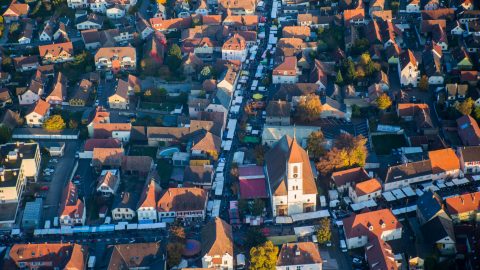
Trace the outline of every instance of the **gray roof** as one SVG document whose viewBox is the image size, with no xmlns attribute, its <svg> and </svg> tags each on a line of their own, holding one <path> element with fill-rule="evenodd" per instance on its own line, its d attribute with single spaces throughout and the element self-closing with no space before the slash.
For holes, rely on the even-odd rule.
<svg viewBox="0 0 480 270">
<path fill-rule="evenodd" d="M 389 183 L 399 181 L 403 181 L 403 180 L 421 176 L 424 176 L 432 174 L 432 168 L 430 160 L 421 161 L 403 164 L 389 167 L 387 174 L 385 178 L 385 183 Z"/>
</svg>

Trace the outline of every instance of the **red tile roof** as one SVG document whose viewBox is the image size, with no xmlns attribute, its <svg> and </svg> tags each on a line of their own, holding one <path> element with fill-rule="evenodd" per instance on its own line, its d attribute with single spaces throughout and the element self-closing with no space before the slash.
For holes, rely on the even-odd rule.
<svg viewBox="0 0 480 270">
<path fill-rule="evenodd" d="M 363 181 L 370 179 L 370 177 L 364 168 L 358 167 L 359 168 L 354 168 L 340 171 L 338 172 L 334 172 L 331 177 L 336 186 L 339 187 L 344 185 L 348 183 L 352 183 L 351 184 Z"/>
<path fill-rule="evenodd" d="M 355 187 L 355 193 L 358 195 L 356 196 L 361 196 L 365 195 L 378 191 L 382 189 L 382 186 L 379 180 L 375 178 L 373 178 L 356 184 Z"/>
<path fill-rule="evenodd" d="M 121 144 L 120 140 L 111 138 L 107 139 L 87 139 L 84 146 L 84 151 L 93 151 L 94 148 L 120 148 Z"/>
<path fill-rule="evenodd" d="M 162 194 L 157 204 L 157 211 L 162 212 L 194 211 L 205 210 L 207 198 L 207 192 L 200 188 L 169 188 Z"/>
<path fill-rule="evenodd" d="M 112 136 L 112 132 L 115 131 L 130 131 L 132 125 L 129 123 L 98 123 L 94 124 L 94 138 L 111 138 Z"/>
<path fill-rule="evenodd" d="M 60 209 L 60 216 L 68 216 L 71 218 L 82 218 L 84 210 L 84 204 L 80 199 L 79 200 L 77 187 L 70 180 L 68 184 L 65 188 L 64 193 L 64 198 L 62 202 L 62 206 Z"/>
<path fill-rule="evenodd" d="M 383 209 L 374 211 L 369 211 L 362 213 L 353 215 L 344 219 L 343 220 L 345 234 L 347 239 L 349 239 L 361 236 L 366 236 L 370 234 L 374 234 L 375 236 L 380 237 L 383 232 L 392 230 L 402 228 L 402 225 L 393 214 L 390 209 Z"/>
<path fill-rule="evenodd" d="M 282 266 L 289 266 L 306 265 L 319 264 L 321 265 L 323 261 L 320 254 L 317 244 L 310 242 L 295 242 L 291 243 L 283 244 L 279 253 L 278 258 L 276 264 L 277 267 Z"/>
<path fill-rule="evenodd" d="M 454 170 L 460 170 L 460 162 L 454 150 L 450 148 L 447 149 L 444 149 L 432 151 L 429 151 L 428 155 L 431 162 L 432 166 L 433 173 L 437 174 L 439 173 L 446 172 Z"/>
<path fill-rule="evenodd" d="M 472 211 L 480 211 L 480 191 L 477 192 L 465 194 L 453 197 L 447 198 L 445 201 L 446 207 L 449 214 L 454 214 L 456 215 Z"/>
<path fill-rule="evenodd" d="M 53 57 L 57 57 L 64 51 L 71 55 L 73 55 L 73 46 L 72 42 L 67 42 L 63 43 L 60 43 L 44 45 L 38 47 L 40 56 L 43 57 L 48 53 L 48 54 L 52 54 Z"/>
<path fill-rule="evenodd" d="M 285 57 L 284 61 L 280 64 L 274 69 L 272 74 L 275 75 L 292 76 L 296 76 L 297 60 L 298 59 L 294 56 L 290 56 L 292 57 Z M 287 72 L 287 74 L 284 73 Z"/>
<path fill-rule="evenodd" d="M 35 104 L 29 113 L 35 112 L 36 113 L 42 116 L 45 116 L 49 110 L 50 109 L 50 105 L 48 102 L 44 101 L 41 99 L 39 99 Z"/>
</svg>

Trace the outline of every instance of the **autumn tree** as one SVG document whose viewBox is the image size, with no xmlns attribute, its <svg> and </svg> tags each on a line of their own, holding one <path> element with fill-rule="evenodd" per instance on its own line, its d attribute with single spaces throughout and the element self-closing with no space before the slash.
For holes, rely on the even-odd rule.
<svg viewBox="0 0 480 270">
<path fill-rule="evenodd" d="M 171 242 L 167 244 L 167 263 L 168 269 L 172 269 L 175 265 L 176 266 L 181 262 L 182 254 L 184 251 L 184 244 L 177 242 Z"/>
<path fill-rule="evenodd" d="M 66 128 L 66 124 L 61 115 L 53 115 L 44 122 L 43 127 L 45 130 L 50 131 L 58 131 L 62 130 Z"/>
<path fill-rule="evenodd" d="M 328 242 L 330 242 L 332 233 L 331 230 L 330 224 L 330 220 L 327 218 L 322 218 L 316 232 L 317 240 L 320 244 L 324 244 Z"/>
<path fill-rule="evenodd" d="M 344 164 L 342 156 L 344 156 L 345 152 L 340 149 L 336 148 L 332 148 L 330 151 L 326 152 L 326 153 L 319 161 L 316 165 L 318 171 L 323 175 L 327 175 L 332 172 L 336 170 L 344 167 Z"/>
<path fill-rule="evenodd" d="M 336 77 L 335 83 L 340 86 L 343 86 L 344 82 L 343 77 L 341 71 L 338 71 Z"/>
<path fill-rule="evenodd" d="M 383 93 L 376 99 L 375 103 L 378 108 L 378 109 L 382 110 L 382 111 L 387 109 L 392 105 L 392 101 L 390 97 L 385 93 Z"/>
<path fill-rule="evenodd" d="M 185 231 L 183 227 L 176 225 L 174 225 L 170 227 L 169 231 L 171 240 L 174 242 L 178 242 L 183 243 L 185 242 L 186 236 Z"/>
<path fill-rule="evenodd" d="M 324 145 L 325 141 L 323 133 L 319 130 L 314 132 L 313 132 L 308 136 L 307 141 L 307 149 L 311 155 L 313 157 L 317 159 L 325 153 L 325 150 Z"/>
<path fill-rule="evenodd" d="M 204 66 L 201 71 L 200 74 L 204 79 L 208 79 L 212 78 L 214 71 L 212 66 L 207 66 L 209 65 L 205 66 Z"/>
<path fill-rule="evenodd" d="M 473 117 L 478 121 L 480 121 L 480 107 L 475 107 L 473 111 Z"/>
<path fill-rule="evenodd" d="M 463 115 L 470 115 L 472 112 L 474 104 L 474 102 L 472 98 L 467 98 L 467 99 L 461 102 L 459 102 L 455 103 L 455 107 L 459 113 L 460 113 Z"/>
<path fill-rule="evenodd" d="M 296 113 L 298 118 L 302 121 L 312 121 L 316 120 L 320 118 L 320 114 L 322 110 L 322 106 L 319 95 L 311 94 L 303 98 L 301 98 L 297 106 Z"/>
<path fill-rule="evenodd" d="M 250 251 L 250 270 L 276 270 L 276 264 L 278 251 L 278 247 L 274 246 L 271 241 L 266 241 L 262 246 L 253 247 Z"/>
<path fill-rule="evenodd" d="M 257 145 L 256 147 L 255 145 L 254 153 L 257 165 L 262 166 L 264 162 L 265 154 L 265 150 L 262 145 Z"/>
<path fill-rule="evenodd" d="M 423 91 L 427 91 L 429 87 L 429 84 L 427 76 L 423 75 L 420 80 L 418 85 L 419 89 Z"/>
<path fill-rule="evenodd" d="M 182 61 L 182 55 L 180 47 L 176 44 L 172 44 L 168 50 L 166 59 L 165 63 L 166 62 L 170 70 L 170 71 L 174 72 L 178 70 L 180 68 Z"/>
</svg>

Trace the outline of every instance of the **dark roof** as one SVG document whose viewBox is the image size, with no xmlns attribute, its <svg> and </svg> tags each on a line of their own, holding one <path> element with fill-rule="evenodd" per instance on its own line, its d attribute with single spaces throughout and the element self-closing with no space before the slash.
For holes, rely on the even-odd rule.
<svg viewBox="0 0 480 270">
<path fill-rule="evenodd" d="M 473 146 L 480 145 L 480 128 L 477 123 L 475 119 L 468 115 L 464 115 L 456 120 L 457 122 L 458 129 L 458 133 L 461 139 L 463 144 L 467 146 Z"/>
<path fill-rule="evenodd" d="M 184 182 L 187 182 L 195 184 L 210 185 L 212 184 L 212 176 L 213 170 L 211 166 L 186 166 L 184 170 Z"/>
<path fill-rule="evenodd" d="M 266 113 L 267 117 L 290 117 L 291 109 L 290 103 L 289 103 L 285 101 L 279 101 L 270 101 L 266 109 Z"/>
<path fill-rule="evenodd" d="M 420 228 L 425 240 L 430 244 L 434 244 L 438 241 L 448 236 L 453 240 L 455 240 L 455 236 L 454 231 L 452 220 L 448 216 L 447 214 L 441 214 L 423 225 Z"/>
<path fill-rule="evenodd" d="M 385 183 L 389 183 L 399 181 L 403 181 L 403 180 L 420 176 L 424 176 L 432 174 L 432 169 L 430 160 L 425 160 L 403 164 L 398 165 L 389 167 L 385 179 Z"/>
<path fill-rule="evenodd" d="M 291 101 L 292 97 L 299 96 L 307 95 L 309 94 L 316 93 L 318 89 L 318 85 L 314 83 L 298 83 L 294 84 L 281 84 L 280 89 L 274 94 L 273 99 L 276 100 L 282 100 Z"/>
<path fill-rule="evenodd" d="M 139 196 L 140 192 L 133 191 L 131 192 L 125 191 L 119 196 L 117 196 L 113 204 L 113 208 L 128 208 L 134 210 L 132 211 L 136 211 L 139 199 Z"/>
<path fill-rule="evenodd" d="M 463 159 L 464 162 L 470 162 L 479 161 L 480 159 L 480 146 L 468 146 L 466 147 L 461 147 L 460 149 Z"/>
<path fill-rule="evenodd" d="M 160 242 L 155 242 L 153 243 L 142 243 L 122 244 L 118 244 L 111 247 L 111 254 L 107 270 L 121 269 L 128 269 L 146 267 L 153 269 L 163 269 L 163 265 L 164 263 L 161 248 Z"/>
<path fill-rule="evenodd" d="M 438 214 L 438 212 L 442 210 L 441 201 L 441 199 L 435 194 L 430 191 L 427 191 L 418 198 L 417 203 L 417 208 L 418 210 L 422 215 L 426 222 L 427 221 L 428 221 Z"/>
</svg>

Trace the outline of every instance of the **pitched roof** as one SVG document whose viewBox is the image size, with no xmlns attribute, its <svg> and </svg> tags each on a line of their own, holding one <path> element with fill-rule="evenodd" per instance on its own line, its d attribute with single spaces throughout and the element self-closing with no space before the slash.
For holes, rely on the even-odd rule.
<svg viewBox="0 0 480 270">
<path fill-rule="evenodd" d="M 9 256 L 15 263 L 20 268 L 20 262 L 26 262 L 30 263 L 37 262 L 51 262 L 53 267 L 60 269 L 84 269 L 86 264 L 85 259 L 86 261 L 87 248 L 79 244 L 61 243 L 42 243 L 36 244 L 30 243 L 28 244 L 16 244 L 12 246 L 9 252 Z"/>
<path fill-rule="evenodd" d="M 424 103 L 398 103 L 397 108 L 398 116 L 403 117 L 412 117 L 414 116 L 422 110 L 426 110 L 429 111 L 429 107 L 428 104 Z"/>
<path fill-rule="evenodd" d="M 361 196 L 365 195 L 378 191 L 382 189 L 382 186 L 379 180 L 375 178 L 373 178 L 368 180 L 360 182 L 356 184 L 355 185 L 355 193 L 358 195 L 356 196 Z"/>
<path fill-rule="evenodd" d="M 95 165 L 109 166 L 121 166 L 122 160 L 124 155 L 124 151 L 123 148 L 94 148 L 93 151 L 92 163 Z"/>
<path fill-rule="evenodd" d="M 476 191 L 478 192 L 464 194 L 452 197 L 450 197 L 445 200 L 445 204 L 448 212 L 451 216 L 452 214 L 456 215 L 472 211 L 480 211 L 480 191 Z"/>
<path fill-rule="evenodd" d="M 320 254 L 318 247 L 315 243 L 311 242 L 296 242 L 290 243 L 283 244 L 278 255 L 276 266 L 291 266 L 304 265 L 319 264 L 321 265 L 323 261 Z"/>
<path fill-rule="evenodd" d="M 238 34 L 235 34 L 223 44 L 222 49 L 225 50 L 235 50 L 237 51 L 246 49 L 246 42 L 244 37 Z"/>
<path fill-rule="evenodd" d="M 461 139 L 463 144 L 466 146 L 475 146 L 480 145 L 480 128 L 478 124 L 475 119 L 474 119 L 469 115 L 464 115 L 456 120 L 457 122 L 458 129 L 458 133 Z"/>
<path fill-rule="evenodd" d="M 184 170 L 184 182 L 187 183 L 192 183 L 196 185 L 202 185 L 200 184 L 210 185 L 212 184 L 212 180 L 213 170 L 212 166 L 204 166 L 200 165 L 198 166 L 186 166 Z"/>
<path fill-rule="evenodd" d="M 161 252 L 161 246 L 159 242 L 155 242 L 151 243 L 142 243 L 122 244 L 118 244 L 114 245 L 107 269 L 111 270 L 118 269 L 130 269 L 146 267 L 154 267 L 158 263 L 163 260 Z"/>
<path fill-rule="evenodd" d="M 398 268 L 391 246 L 379 237 L 372 237 L 367 245 L 365 249 L 365 254 L 369 267 L 369 269 L 374 270 L 397 270 Z"/>
<path fill-rule="evenodd" d="M 160 187 L 155 180 L 155 178 L 151 178 L 147 183 L 147 184 L 142 192 L 141 199 L 140 197 L 138 208 L 156 208 L 160 193 Z"/>
<path fill-rule="evenodd" d="M 357 167 L 332 173 L 331 177 L 336 186 L 339 187 L 344 185 L 348 183 L 357 183 L 370 179 L 370 177 L 363 167 Z"/>
<path fill-rule="evenodd" d="M 361 9 L 356 9 L 344 10 L 343 14 L 344 22 L 345 26 L 349 26 L 351 22 L 351 20 L 360 20 L 365 18 L 365 11 L 362 7 Z"/>
<path fill-rule="evenodd" d="M 193 144 L 191 148 L 192 152 L 194 150 L 209 152 L 211 151 L 220 152 L 221 143 L 221 139 L 217 136 L 207 131 L 203 131 L 199 136 L 195 136 L 193 139 Z"/>
<path fill-rule="evenodd" d="M 385 178 L 385 183 L 390 183 L 420 176 L 426 176 L 432 174 L 432 168 L 430 160 L 424 160 L 420 161 L 414 162 L 388 167 L 387 174 Z"/>
<path fill-rule="evenodd" d="M 94 126 L 94 138 L 111 138 L 112 136 L 112 132 L 115 131 L 131 131 L 131 127 L 132 127 L 131 123 L 95 123 Z"/>
<path fill-rule="evenodd" d="M 104 139 L 97 139 L 91 138 L 93 139 L 86 139 L 84 147 L 84 151 L 93 151 L 94 148 L 120 148 L 121 144 L 120 140 L 112 138 Z"/>
<path fill-rule="evenodd" d="M 95 55 L 95 62 L 99 61 L 100 58 L 115 59 L 122 59 L 125 57 L 129 57 L 133 60 L 137 59 L 136 58 L 136 49 L 132 47 L 128 46 L 129 47 L 103 47 L 98 50 Z"/>
<path fill-rule="evenodd" d="M 39 99 L 27 114 L 27 115 L 33 112 L 34 112 L 42 116 L 44 116 L 48 113 L 50 108 L 50 104 L 48 102 L 44 101 L 41 99 Z"/>
<path fill-rule="evenodd" d="M 58 43 L 54 44 L 42 45 L 38 47 L 40 56 L 43 57 L 47 54 L 52 54 L 53 57 L 57 57 L 64 51 L 71 55 L 73 55 L 73 46 L 72 42 L 67 42 L 63 43 Z"/>
<path fill-rule="evenodd" d="M 147 173 L 151 170 L 153 161 L 152 157 L 148 156 L 124 156 L 122 162 L 122 170 L 129 171 L 134 171 L 142 173 Z"/>
<path fill-rule="evenodd" d="M 445 213 L 441 213 L 441 214 L 435 217 L 420 227 L 422 233 L 426 242 L 432 244 L 436 244 L 436 242 L 445 238 L 445 237 L 449 237 L 453 240 L 455 240 L 455 235 L 452 221 L 450 217 Z"/>
<path fill-rule="evenodd" d="M 66 76 L 64 76 L 62 72 L 59 72 L 57 76 L 57 80 L 55 84 L 54 88 L 52 91 L 46 99 L 48 101 L 53 98 L 57 99 L 58 100 L 64 100 L 66 96 L 67 92 L 67 80 Z"/>
<path fill-rule="evenodd" d="M 128 100 L 128 95 L 129 83 L 126 81 L 122 79 L 119 79 L 117 83 L 114 95 L 117 95 L 127 100 Z"/>
<path fill-rule="evenodd" d="M 446 172 L 454 170 L 460 170 L 460 162 L 454 150 L 450 148 L 446 149 L 442 149 L 428 152 L 429 158 L 431 162 L 433 173 L 437 173 Z"/>
<path fill-rule="evenodd" d="M 370 234 L 380 237 L 383 232 L 392 230 L 402 228 L 402 225 L 393 214 L 390 209 L 380 209 L 382 210 L 370 211 L 365 212 L 358 214 L 354 214 L 344 219 L 343 220 L 345 234 L 347 239 L 349 239 L 361 236 L 367 236 Z"/>
<path fill-rule="evenodd" d="M 106 186 L 113 190 L 114 190 L 114 188 L 117 184 L 120 179 L 118 175 L 118 170 L 106 170 L 108 171 L 103 171 L 99 178 L 98 177 L 98 182 L 97 189 L 101 186 Z"/>
<path fill-rule="evenodd" d="M 72 181 L 69 181 L 67 186 L 64 189 L 62 204 L 59 210 L 60 210 L 59 215 L 62 216 L 68 216 L 71 218 L 81 218 L 85 209 L 84 204 L 79 198 L 78 190 L 76 186 L 74 185 Z"/>
<path fill-rule="evenodd" d="M 291 57 L 285 57 L 284 61 L 277 66 L 275 68 L 272 73 L 273 75 L 292 76 L 297 76 L 296 71 L 297 73 L 297 58 L 293 56 L 289 56 Z"/>
<path fill-rule="evenodd" d="M 317 194 L 317 189 L 309 158 L 306 151 L 300 147 L 295 139 L 293 139 L 286 135 L 281 138 L 273 147 L 272 149 L 268 151 L 265 157 L 266 168 L 270 187 L 270 189 L 275 196 L 287 195 L 287 162 L 296 163 L 302 163 L 303 191 L 304 194 Z"/>
<path fill-rule="evenodd" d="M 469 162 L 480 161 L 480 146 L 469 146 L 465 147 L 465 146 L 459 148 L 460 154 L 461 152 L 463 162 Z"/>
<path fill-rule="evenodd" d="M 413 53 L 410 49 L 408 49 L 400 53 L 399 60 L 401 69 L 403 70 L 409 63 L 411 63 L 415 66 L 417 66 L 417 62 L 415 57 Z"/>
<path fill-rule="evenodd" d="M 286 26 L 282 28 L 282 36 L 285 38 L 306 38 L 310 37 L 311 33 L 310 32 L 310 27 L 306 26 Z"/>
<path fill-rule="evenodd" d="M 200 188 L 192 188 L 185 187 L 181 188 L 169 188 L 163 191 L 157 203 L 157 212 L 170 212 L 193 211 L 201 211 L 205 210 L 207 198 L 207 192 Z"/>
<path fill-rule="evenodd" d="M 4 16 L 6 16 L 6 13 L 10 11 L 11 12 L 15 13 L 18 17 L 19 16 L 27 15 L 29 11 L 29 4 L 19 3 L 15 1 L 12 1 L 10 5 L 6 11 L 5 10 Z"/>
<path fill-rule="evenodd" d="M 267 106 L 266 111 L 267 118 L 268 117 L 290 117 L 291 111 L 291 106 L 289 102 L 285 101 L 277 100 L 279 101 L 270 101 Z"/>
<path fill-rule="evenodd" d="M 202 229 L 201 234 L 202 250 L 201 252 L 202 256 L 208 255 L 211 256 L 221 256 L 227 254 L 234 256 L 233 238 L 231 226 L 220 218 L 216 217 L 205 225 Z"/>
<path fill-rule="evenodd" d="M 417 203 L 417 208 L 419 212 L 422 216 L 425 221 L 429 221 L 430 220 L 442 210 L 442 199 L 435 193 L 433 193 L 429 190 L 427 190 L 418 198 Z"/>
</svg>

